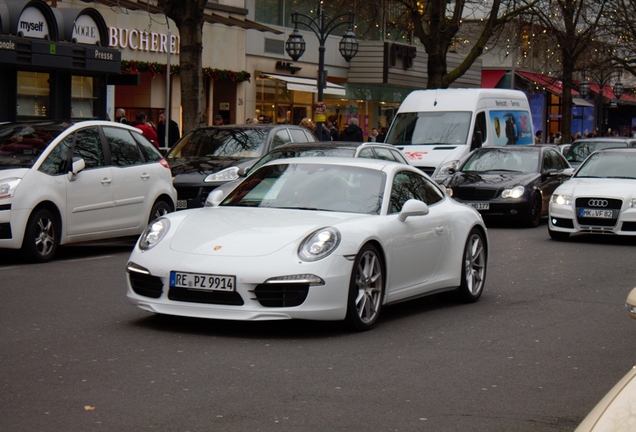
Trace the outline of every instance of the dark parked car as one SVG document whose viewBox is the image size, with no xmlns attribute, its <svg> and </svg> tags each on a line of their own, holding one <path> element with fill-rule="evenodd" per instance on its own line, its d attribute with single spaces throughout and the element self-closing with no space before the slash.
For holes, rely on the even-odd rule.
<svg viewBox="0 0 636 432">
<path fill-rule="evenodd" d="M 542 216 L 547 216 L 550 198 L 553 192 L 558 186 L 571 177 L 573 170 L 565 159 L 554 146 L 544 145 L 528 145 L 526 146 L 490 146 L 477 149 L 472 152 L 453 175 L 446 181 L 447 191 L 457 200 L 473 207 L 485 216 L 502 216 L 514 218 L 529 226 L 535 227 L 539 225 Z"/>
<path fill-rule="evenodd" d="M 261 157 L 272 149 L 289 142 L 316 142 L 315 136 L 305 128 L 293 125 L 250 124 L 198 128 L 184 135 L 169 152 L 166 158 L 172 171 L 173 183 L 178 195 L 177 209 L 202 207 L 210 191 L 225 183 L 237 179 L 240 170 L 245 170 Z"/>
<path fill-rule="evenodd" d="M 599 137 L 597 138 L 585 138 L 574 141 L 564 155 L 572 167 L 576 168 L 592 153 L 597 150 L 607 148 L 636 147 L 636 139 L 632 138 L 614 137 Z"/>
<path fill-rule="evenodd" d="M 272 150 L 257 161 L 249 169 L 243 170 L 239 170 L 239 178 L 233 181 L 224 184 L 217 188 L 223 191 L 225 196 L 239 184 L 247 175 L 266 163 L 273 160 L 298 157 L 356 157 L 387 160 L 409 165 L 410 163 L 404 154 L 398 149 L 392 145 L 376 142 L 351 142 L 329 141 L 322 141 L 311 143 L 292 143 L 283 145 Z"/>
</svg>

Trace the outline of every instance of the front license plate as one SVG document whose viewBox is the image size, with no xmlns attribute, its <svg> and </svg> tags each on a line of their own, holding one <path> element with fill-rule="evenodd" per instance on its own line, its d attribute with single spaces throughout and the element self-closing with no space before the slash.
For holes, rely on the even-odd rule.
<svg viewBox="0 0 636 432">
<path fill-rule="evenodd" d="M 489 210 L 489 203 L 470 203 L 470 206 L 477 210 Z"/>
<path fill-rule="evenodd" d="M 203 274 L 172 271 L 170 273 L 170 287 L 204 290 L 219 291 L 232 292 L 235 290 L 236 276 Z"/>
<path fill-rule="evenodd" d="M 598 218 L 606 218 L 610 219 L 613 218 L 613 211 L 611 210 L 588 209 L 583 209 L 583 208 L 579 210 L 579 216 L 581 217 Z"/>
<path fill-rule="evenodd" d="M 187 204 L 187 200 L 177 200 L 176 208 L 179 209 L 185 209 L 188 207 Z"/>
</svg>

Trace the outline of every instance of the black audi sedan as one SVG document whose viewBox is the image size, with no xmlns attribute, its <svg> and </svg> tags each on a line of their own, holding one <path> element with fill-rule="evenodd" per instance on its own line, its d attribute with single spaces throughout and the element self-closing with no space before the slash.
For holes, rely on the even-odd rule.
<svg viewBox="0 0 636 432">
<path fill-rule="evenodd" d="M 506 217 L 515 219 L 530 227 L 538 226 L 543 216 L 547 216 L 550 198 L 556 188 L 571 177 L 573 170 L 565 158 L 554 146 L 544 145 L 520 145 L 516 146 L 492 146 L 479 148 L 470 153 L 455 172 L 445 182 L 448 193 L 456 200 L 471 206 L 477 210 L 485 217 Z"/>
<path fill-rule="evenodd" d="M 173 184 L 177 192 L 177 209 L 202 207 L 210 191 L 227 182 L 234 180 L 262 156 L 278 146 L 292 142 L 314 142 L 318 139 L 307 129 L 299 126 L 283 124 L 245 124 L 197 128 L 184 135 L 167 154 L 166 159 L 172 171 Z"/>
</svg>

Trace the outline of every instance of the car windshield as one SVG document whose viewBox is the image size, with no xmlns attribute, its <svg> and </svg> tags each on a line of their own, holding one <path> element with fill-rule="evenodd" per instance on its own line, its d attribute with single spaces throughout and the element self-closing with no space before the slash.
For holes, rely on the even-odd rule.
<svg viewBox="0 0 636 432">
<path fill-rule="evenodd" d="M 69 126 L 68 124 L 52 123 L 30 124 L 12 124 L 8 124 L 0 125 L 0 169 L 21 168 L 31 168 L 40 155 L 57 136 Z"/>
<path fill-rule="evenodd" d="M 589 157 L 578 169 L 574 177 L 617 178 L 636 179 L 636 152 L 603 152 L 596 153 Z"/>
<path fill-rule="evenodd" d="M 246 128 L 204 128 L 195 131 L 183 137 L 167 155 L 168 158 L 204 157 L 210 157 L 255 158 L 261 156 L 265 147 L 268 135 L 270 130 L 257 128 L 252 129 Z"/>
<path fill-rule="evenodd" d="M 466 144 L 471 120 L 472 112 L 417 112 L 413 113 L 402 113 L 397 116 L 390 130 L 385 142 L 395 145 L 431 145 L 448 144 L 457 145 Z"/>
<path fill-rule="evenodd" d="M 273 160 L 298 157 L 351 157 L 355 155 L 355 148 L 337 147 L 335 148 L 319 148 L 287 149 L 279 149 L 271 151 L 254 164 L 254 166 L 248 171 L 251 173 L 261 166 Z"/>
<path fill-rule="evenodd" d="M 358 167 L 322 164 L 307 164 L 283 163 L 263 166 L 234 189 L 220 205 L 229 206 L 263 207 L 285 209 L 315 210 L 369 214 L 379 214 L 382 202 L 382 193 L 384 189 L 385 175 L 380 171 Z"/>
<path fill-rule="evenodd" d="M 619 142 L 587 141 L 582 142 L 576 142 L 571 145 L 566 154 L 566 159 L 570 162 L 582 162 L 592 153 L 597 150 L 606 148 L 627 147 L 627 143 L 618 141 Z"/>
<path fill-rule="evenodd" d="M 480 172 L 478 173 L 499 171 L 529 173 L 538 172 L 539 168 L 539 157 L 540 153 L 537 151 L 514 151 L 511 149 L 490 148 L 485 151 L 478 151 L 473 153 L 461 167 L 461 172 Z"/>
</svg>

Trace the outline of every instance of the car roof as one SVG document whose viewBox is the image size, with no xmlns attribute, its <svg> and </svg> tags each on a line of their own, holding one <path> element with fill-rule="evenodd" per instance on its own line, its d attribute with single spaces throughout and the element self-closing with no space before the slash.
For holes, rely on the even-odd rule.
<svg viewBox="0 0 636 432">
<path fill-rule="evenodd" d="M 366 168 L 382 171 L 395 166 L 395 167 L 410 170 L 422 174 L 424 173 L 411 165 L 381 159 L 359 158 L 335 157 L 302 157 L 272 160 L 263 166 L 274 164 L 310 164 L 333 165 L 342 165 Z"/>
<path fill-rule="evenodd" d="M 359 147 L 379 147 L 395 149 L 399 151 L 396 147 L 390 144 L 374 142 L 359 142 L 337 141 L 318 141 L 316 142 L 297 142 L 287 143 L 276 147 L 272 150 L 287 149 L 297 149 L 330 148 L 350 148 L 355 149 Z"/>
<path fill-rule="evenodd" d="M 607 143 L 636 143 L 636 139 L 628 137 L 593 137 L 589 138 L 581 138 L 576 140 L 571 144 L 588 143 L 592 142 Z"/>
</svg>

